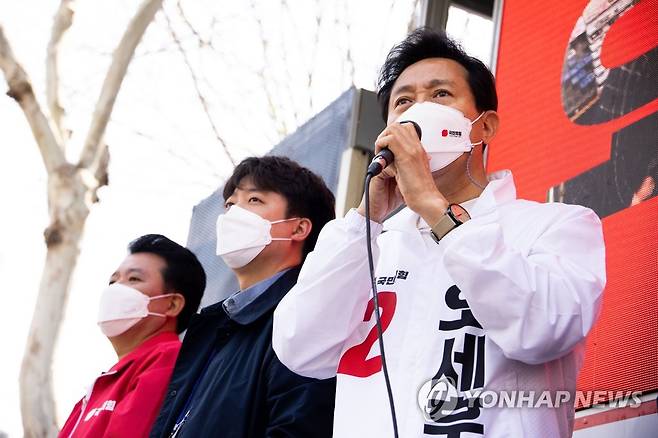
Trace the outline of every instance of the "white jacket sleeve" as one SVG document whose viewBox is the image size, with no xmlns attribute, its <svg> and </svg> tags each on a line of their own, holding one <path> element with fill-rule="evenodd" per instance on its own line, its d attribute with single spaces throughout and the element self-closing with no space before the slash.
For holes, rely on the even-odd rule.
<svg viewBox="0 0 658 438">
<path fill-rule="evenodd" d="M 299 275 L 297 284 L 287 293 L 275 310 L 272 345 L 280 361 L 291 370 L 303 376 L 322 379 L 335 376 L 344 345 L 362 321 L 370 296 L 371 286 L 366 247 L 365 218 L 352 209 L 344 218 L 331 221 L 323 228 L 313 252 L 308 254 Z M 382 228 L 382 224 L 371 222 L 372 246 L 375 265 L 379 254 L 376 239 Z"/>
<path fill-rule="evenodd" d="M 447 235 L 442 243 L 445 247 L 444 265 L 464 295 L 474 315 L 492 341 L 501 348 L 506 357 L 530 364 L 544 363 L 561 357 L 585 338 L 597 318 L 603 289 L 605 284 L 605 253 L 601 222 L 591 210 L 580 207 L 561 205 L 559 213 L 552 220 L 536 221 L 547 223 L 524 252 L 511 248 L 499 223 L 497 211 L 473 219 Z"/>
</svg>

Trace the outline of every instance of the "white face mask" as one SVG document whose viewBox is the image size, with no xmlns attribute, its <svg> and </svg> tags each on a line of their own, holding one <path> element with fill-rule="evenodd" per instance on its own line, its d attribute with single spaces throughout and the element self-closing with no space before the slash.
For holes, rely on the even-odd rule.
<svg viewBox="0 0 658 438">
<path fill-rule="evenodd" d="M 472 122 L 459 111 L 451 107 L 431 102 L 423 102 L 414 104 L 397 118 L 394 122 L 415 121 L 421 129 L 422 135 L 421 144 L 431 157 L 430 168 L 432 172 L 442 169 L 454 161 L 465 152 L 470 152 L 474 146 L 483 142 L 470 143 L 471 126 L 482 117 L 484 111 Z"/>
<path fill-rule="evenodd" d="M 272 238 L 271 233 L 271 225 L 282 222 L 298 219 L 294 218 L 286 219 L 270 222 L 256 214 L 234 204 L 225 214 L 219 215 L 216 226 L 217 234 L 217 245 L 216 252 L 230 268 L 234 269 L 244 267 L 259 255 L 268 244 L 275 240 L 293 240 L 289 238 Z"/>
<path fill-rule="evenodd" d="M 104 290 L 100 299 L 97 322 L 105 336 L 110 337 L 115 337 L 125 332 L 139 322 L 140 320 L 149 315 L 164 317 L 167 315 L 148 311 L 148 305 L 151 300 L 170 296 L 176 294 L 166 294 L 150 297 L 144 294 L 138 290 L 120 283 L 113 283 Z"/>
</svg>

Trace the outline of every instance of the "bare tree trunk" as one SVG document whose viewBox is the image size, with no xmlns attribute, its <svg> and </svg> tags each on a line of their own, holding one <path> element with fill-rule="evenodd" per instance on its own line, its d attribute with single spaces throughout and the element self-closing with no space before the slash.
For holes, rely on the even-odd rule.
<svg viewBox="0 0 658 438">
<path fill-rule="evenodd" d="M 68 297 L 71 277 L 77 262 L 84 225 L 91 205 L 97 201 L 96 192 L 100 186 L 107 184 L 108 150 L 102 139 L 121 85 L 136 47 L 164 0 L 144 0 L 126 29 L 114 53 L 99 96 L 79 163 L 75 165 L 66 161 L 64 154 L 66 137 L 62 125 L 63 108 L 59 105 L 58 92 L 57 50 L 63 33 L 70 27 L 73 15 L 70 0 L 62 0 L 56 14 L 47 56 L 47 95 L 51 116 L 50 121 L 41 110 L 27 75 L 15 57 L 0 25 L 0 65 L 9 86 L 8 94 L 20 105 L 31 128 L 48 174 L 48 196 L 50 223 L 44 233 L 47 253 L 34 312 L 27 341 L 20 374 L 20 390 L 24 435 L 28 438 L 54 437 L 58 434 L 52 385 L 52 363 L 54 350 Z M 52 131 L 51 122 L 58 131 Z"/>
<path fill-rule="evenodd" d="M 56 424 L 52 383 L 52 360 L 57 337 L 68 298 L 71 277 L 75 267 L 79 253 L 79 246 L 84 226 L 89 210 L 85 201 L 86 189 L 75 166 L 66 164 L 50 174 L 48 180 L 51 223 L 44 233 L 47 249 L 47 254 L 20 374 L 20 394 L 24 433 L 24 437 L 55 437 L 59 428 Z"/>
</svg>

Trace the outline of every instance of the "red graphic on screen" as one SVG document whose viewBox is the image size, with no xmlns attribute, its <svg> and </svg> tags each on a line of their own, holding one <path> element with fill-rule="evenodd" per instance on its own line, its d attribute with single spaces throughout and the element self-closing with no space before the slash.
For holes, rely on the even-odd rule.
<svg viewBox="0 0 658 438">
<path fill-rule="evenodd" d="M 580 0 L 563 2 L 548 15 L 545 2 L 506 0 L 504 4 L 496 75 L 501 123 L 497 136 L 490 145 L 488 171 L 512 168 L 520 198 L 545 201 L 550 193 L 556 200 L 587 205 L 603 218 L 607 258 L 607 283 L 600 317 L 588 339 L 585 361 L 577 387 L 582 390 L 595 389 L 649 391 L 658 389 L 658 362 L 647 353 L 658 351 L 658 243 L 658 198 L 656 194 L 658 107 L 658 82 L 655 75 L 658 49 L 658 0 L 619 0 L 615 2 Z"/>
</svg>

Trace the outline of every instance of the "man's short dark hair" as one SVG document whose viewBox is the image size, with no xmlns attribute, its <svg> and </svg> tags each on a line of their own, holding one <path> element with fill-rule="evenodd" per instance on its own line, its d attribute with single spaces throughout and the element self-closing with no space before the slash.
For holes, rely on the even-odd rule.
<svg viewBox="0 0 658 438">
<path fill-rule="evenodd" d="M 403 71 L 411 65 L 428 58 L 442 58 L 454 60 L 464 67 L 467 72 L 467 80 L 475 101 L 476 108 L 480 111 L 497 110 L 498 103 L 494 77 L 486 65 L 479 60 L 466 54 L 459 44 L 448 37 L 445 33 L 424 27 L 416 29 L 411 33 L 400 43 L 391 49 L 380 71 L 378 82 L 378 99 L 385 122 L 388 116 L 388 106 L 393 85 Z"/>
<path fill-rule="evenodd" d="M 304 242 L 302 257 L 304 260 L 306 255 L 313 250 L 320 231 L 326 223 L 335 218 L 335 198 L 321 178 L 310 170 L 285 157 L 279 156 L 265 156 L 263 157 L 250 157 L 245 159 L 235 168 L 233 173 L 224 186 L 223 193 L 224 200 L 229 198 L 244 178 L 248 177 L 258 190 L 275 192 L 283 196 L 287 201 L 287 207 L 286 218 L 297 217 L 309 218 L 313 226 L 311 232 Z"/>
<path fill-rule="evenodd" d="M 160 257 L 166 262 L 166 267 L 162 272 L 163 280 L 168 291 L 173 290 L 185 296 L 185 305 L 177 318 L 177 332 L 180 333 L 186 329 L 192 316 L 197 311 L 206 285 L 206 274 L 201 264 L 193 253 L 188 249 L 162 235 L 156 234 L 147 234 L 132 241 L 128 246 L 129 254 L 144 253 L 151 253 Z"/>
</svg>

